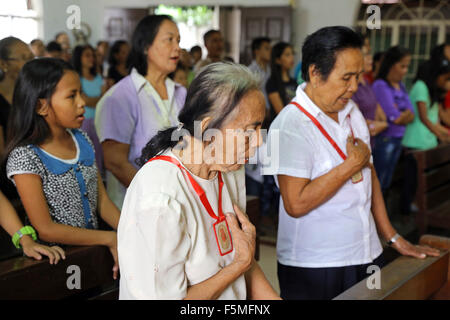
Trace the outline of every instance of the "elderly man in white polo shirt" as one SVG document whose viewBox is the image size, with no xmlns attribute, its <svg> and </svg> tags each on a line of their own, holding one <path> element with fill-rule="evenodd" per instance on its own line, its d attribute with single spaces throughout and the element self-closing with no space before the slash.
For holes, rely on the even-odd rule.
<svg viewBox="0 0 450 320">
<path fill-rule="evenodd" d="M 368 276 L 367 267 L 373 264 L 382 266 L 382 247 L 376 230 L 401 254 L 422 258 L 427 255 L 439 255 L 438 251 L 430 248 L 414 246 L 397 234 L 388 219 L 380 187 L 370 155 L 370 135 L 364 119 L 357 106 L 350 99 L 358 86 L 358 80 L 363 71 L 362 40 L 358 34 L 346 27 L 325 27 L 307 37 L 302 49 L 302 74 L 306 82 L 297 88 L 296 96 L 290 104 L 284 108 L 271 125 L 268 140 L 269 151 L 276 142 L 280 151 L 277 159 L 264 167 L 264 174 L 275 175 L 281 193 L 279 226 L 277 243 L 278 273 L 282 299 L 331 299 Z"/>
</svg>

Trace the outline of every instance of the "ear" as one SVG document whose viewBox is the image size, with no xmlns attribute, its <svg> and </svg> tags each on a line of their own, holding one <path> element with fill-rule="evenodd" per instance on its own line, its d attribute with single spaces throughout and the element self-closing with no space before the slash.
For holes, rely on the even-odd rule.
<svg viewBox="0 0 450 320">
<path fill-rule="evenodd" d="M 202 135 L 206 129 L 211 121 L 213 119 L 210 117 L 206 117 L 201 121 L 201 125 Z"/>
<path fill-rule="evenodd" d="M 319 71 L 316 66 L 317 65 L 310 65 L 308 70 L 310 81 L 314 88 L 318 86 L 320 84 L 321 80 L 321 75 Z"/>
<path fill-rule="evenodd" d="M 7 72 L 7 62 L 5 60 L 1 59 L 0 60 L 0 69 L 1 69 L 5 72 Z"/>
<path fill-rule="evenodd" d="M 49 104 L 47 99 L 39 99 L 37 104 L 36 111 L 40 116 L 44 117 L 48 116 L 49 108 Z"/>
</svg>

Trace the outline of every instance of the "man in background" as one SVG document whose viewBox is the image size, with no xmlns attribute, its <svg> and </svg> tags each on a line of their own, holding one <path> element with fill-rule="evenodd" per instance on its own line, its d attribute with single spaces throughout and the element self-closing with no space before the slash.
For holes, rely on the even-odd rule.
<svg viewBox="0 0 450 320">
<path fill-rule="evenodd" d="M 42 40 L 38 39 L 35 39 L 30 42 L 30 48 L 36 58 L 40 58 L 45 56 L 46 52 L 46 49 L 44 44 Z"/>
<path fill-rule="evenodd" d="M 224 49 L 224 40 L 222 35 L 220 31 L 216 30 L 210 30 L 204 34 L 204 43 L 207 50 L 208 51 L 207 58 L 199 61 L 194 68 L 194 72 L 197 73 L 200 69 L 209 64 L 216 62 L 222 61 L 222 57 Z"/>
</svg>

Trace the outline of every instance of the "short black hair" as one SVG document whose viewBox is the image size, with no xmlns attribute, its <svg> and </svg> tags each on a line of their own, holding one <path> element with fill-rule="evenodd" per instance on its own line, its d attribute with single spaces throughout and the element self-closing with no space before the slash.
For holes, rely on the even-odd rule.
<svg viewBox="0 0 450 320">
<path fill-rule="evenodd" d="M 109 42 L 104 40 L 100 40 L 98 41 L 96 47 L 97 45 L 97 49 L 100 45 L 104 44 L 109 45 Z"/>
<path fill-rule="evenodd" d="M 17 43 L 23 42 L 21 40 L 15 37 L 10 36 L 0 40 L 0 59 L 5 60 L 9 59 L 10 57 L 12 47 Z"/>
<path fill-rule="evenodd" d="M 208 40 L 213 34 L 218 33 L 220 34 L 221 32 L 218 30 L 212 29 L 208 31 L 204 34 L 203 38 L 204 42 L 205 45 Z"/>
<path fill-rule="evenodd" d="M 61 45 L 55 41 L 52 41 L 47 44 L 46 49 L 49 52 L 61 52 L 63 51 Z"/>
<path fill-rule="evenodd" d="M 201 47 L 197 45 L 193 46 L 190 50 L 190 53 L 199 52 L 201 53 L 202 51 Z"/>
<path fill-rule="evenodd" d="M 63 31 L 64 32 L 60 32 L 55 35 L 55 40 L 54 38 L 55 41 L 61 36 L 65 34 L 68 35 L 67 33 Z"/>
<path fill-rule="evenodd" d="M 388 74 L 393 65 L 397 63 L 405 57 L 411 55 L 410 51 L 407 49 L 400 46 L 394 46 L 387 50 L 383 56 L 379 71 L 377 75 L 377 79 L 382 79 L 388 82 L 387 79 Z"/>
<path fill-rule="evenodd" d="M 30 45 L 34 45 L 36 43 L 40 41 L 41 43 L 42 41 L 42 40 L 37 38 L 35 39 L 33 39 L 30 43 Z"/>
<path fill-rule="evenodd" d="M 336 62 L 337 53 L 342 50 L 349 48 L 361 48 L 363 44 L 363 40 L 360 35 L 348 27 L 340 26 L 323 27 L 307 37 L 302 48 L 302 77 L 306 82 L 310 82 L 309 71 L 309 66 L 314 65 L 320 73 L 323 80 L 327 80 Z"/>
<path fill-rule="evenodd" d="M 270 43 L 271 41 L 271 39 L 267 37 L 258 37 L 254 39 L 253 40 L 251 46 L 251 50 L 253 55 L 256 50 L 260 49 L 263 43 L 266 42 Z"/>
<path fill-rule="evenodd" d="M 147 60 L 147 55 L 146 50 L 152 45 L 162 23 L 166 20 L 173 22 L 173 20 L 170 16 L 166 15 L 148 15 L 141 20 L 136 27 L 133 33 L 131 44 L 131 48 L 127 63 L 127 66 L 130 71 L 134 67 L 142 76 L 146 76 L 148 67 Z"/>
</svg>

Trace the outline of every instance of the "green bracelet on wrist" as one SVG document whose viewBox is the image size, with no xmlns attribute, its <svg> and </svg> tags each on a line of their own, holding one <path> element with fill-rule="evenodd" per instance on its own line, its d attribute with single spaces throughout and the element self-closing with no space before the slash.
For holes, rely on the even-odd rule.
<svg viewBox="0 0 450 320">
<path fill-rule="evenodd" d="M 37 239 L 37 236 L 35 230 L 30 226 L 25 226 L 23 227 L 13 235 L 12 240 L 13 243 L 16 248 L 19 249 L 21 248 L 20 243 L 20 239 L 25 235 L 31 235 L 34 241 L 38 240 Z"/>
</svg>

